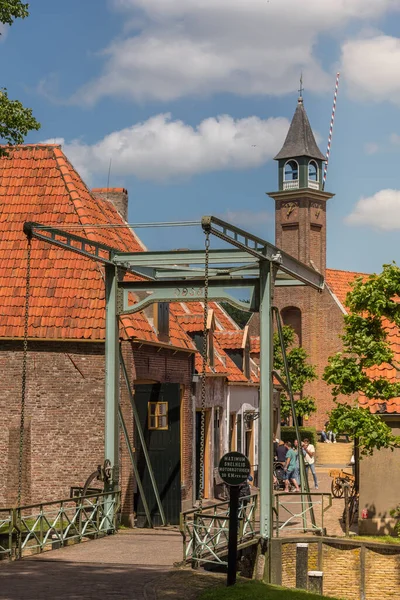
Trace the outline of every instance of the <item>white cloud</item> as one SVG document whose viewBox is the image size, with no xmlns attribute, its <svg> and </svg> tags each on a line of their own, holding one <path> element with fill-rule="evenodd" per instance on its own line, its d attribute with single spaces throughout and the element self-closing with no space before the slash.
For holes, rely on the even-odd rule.
<svg viewBox="0 0 400 600">
<path fill-rule="evenodd" d="M 390 101 L 396 104 L 400 104 L 400 38 L 383 35 L 379 35 L 370 38 L 351 40 L 344 44 L 342 48 L 342 71 L 347 80 L 350 92 L 355 97 L 375 101 Z"/>
<path fill-rule="evenodd" d="M 137 101 L 156 100 L 168 101 L 184 96 L 228 92 L 244 96 L 262 94 L 278 95 L 296 90 L 300 71 L 304 73 L 305 87 L 310 91 L 321 91 L 332 87 L 332 77 L 324 71 L 314 50 L 319 36 L 339 31 L 351 20 L 373 19 L 398 6 L 398 0 L 293 0 L 162 0 L 113 0 L 112 5 L 125 14 L 125 36 L 120 37 L 101 52 L 106 59 L 102 74 L 77 92 L 72 101 L 89 105 L 106 96 L 117 96 L 131 98 Z"/>
<path fill-rule="evenodd" d="M 400 229 L 400 190 L 386 189 L 378 192 L 370 197 L 360 199 L 352 213 L 346 217 L 345 222 L 350 225 L 361 226 L 369 226 L 383 230 L 396 230 Z"/>
<path fill-rule="evenodd" d="M 393 145 L 397 146 L 400 145 L 400 135 L 396 134 L 397 133 L 392 133 L 390 136 L 390 141 Z"/>
<path fill-rule="evenodd" d="M 141 179 L 162 181 L 183 177 L 189 177 L 195 174 L 214 171 L 252 168 L 260 166 L 272 158 L 282 145 L 289 126 L 288 120 L 284 118 L 271 118 L 264 120 L 254 116 L 236 120 L 228 115 L 205 119 L 195 127 L 186 124 L 180 120 L 172 120 L 170 114 L 159 114 L 135 125 L 112 133 L 92 145 L 76 139 L 68 142 L 61 138 L 54 138 L 61 143 L 66 154 L 82 176 L 90 181 L 95 174 L 107 174 L 111 158 L 113 176 L 126 176 L 133 175 Z M 47 143 L 54 143 L 54 139 L 48 139 Z"/>
<path fill-rule="evenodd" d="M 365 153 L 369 155 L 377 154 L 376 153 L 380 151 L 378 150 L 380 149 L 378 144 L 375 142 L 367 142 L 364 146 Z"/>
</svg>

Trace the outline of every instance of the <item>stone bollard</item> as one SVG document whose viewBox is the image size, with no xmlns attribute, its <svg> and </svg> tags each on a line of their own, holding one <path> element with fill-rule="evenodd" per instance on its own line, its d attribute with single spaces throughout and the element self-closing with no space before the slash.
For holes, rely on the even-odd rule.
<svg viewBox="0 0 400 600">
<path fill-rule="evenodd" d="M 309 571 L 308 574 L 308 591 L 322 595 L 323 591 L 323 572 L 321 571 Z"/>
<path fill-rule="evenodd" d="M 308 543 L 296 543 L 296 589 L 302 589 L 307 590 L 308 579 L 307 575 L 308 571 Z"/>
</svg>

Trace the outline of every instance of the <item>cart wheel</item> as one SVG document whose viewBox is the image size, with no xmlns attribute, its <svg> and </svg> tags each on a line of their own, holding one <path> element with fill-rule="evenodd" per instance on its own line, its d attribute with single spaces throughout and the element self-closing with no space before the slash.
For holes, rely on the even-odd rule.
<svg viewBox="0 0 400 600">
<path fill-rule="evenodd" d="M 334 498 L 340 498 L 342 497 L 344 493 L 344 489 L 337 479 L 333 479 L 331 485 L 331 492 Z"/>
</svg>

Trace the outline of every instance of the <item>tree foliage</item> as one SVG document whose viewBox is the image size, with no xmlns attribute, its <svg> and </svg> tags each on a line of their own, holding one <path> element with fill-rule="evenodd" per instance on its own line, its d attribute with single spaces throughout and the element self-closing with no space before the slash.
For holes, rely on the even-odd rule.
<svg viewBox="0 0 400 600">
<path fill-rule="evenodd" d="M 293 394 L 300 394 L 296 399 L 296 416 L 303 417 L 316 411 L 315 399 L 310 396 L 301 396 L 305 384 L 316 379 L 316 374 L 315 367 L 308 362 L 308 357 L 305 349 L 294 345 L 295 337 L 295 333 L 292 327 L 284 325 L 282 329 L 284 345 L 286 353 Z M 286 379 L 284 369 L 283 357 L 278 333 L 275 333 L 273 338 L 274 352 L 274 370 L 279 372 L 282 379 L 286 384 Z M 291 414 L 291 407 L 289 398 L 285 392 L 281 392 L 281 416 L 286 417 Z"/>
<path fill-rule="evenodd" d="M 39 129 L 40 125 L 33 115 L 32 110 L 23 106 L 21 102 L 9 99 L 6 88 L 0 88 L 0 140 L 3 144 L 12 145 L 22 143 L 29 131 Z M 0 0 L 0 22 L 4 24 L 12 25 L 15 19 L 20 18 L 26 18 L 28 15 L 28 4 L 21 2 L 21 0 Z M 0 156 L 8 154 L 5 148 L 0 148 Z"/>
<path fill-rule="evenodd" d="M 24 3 L 20 0 L 0 0 L 0 22 L 4 24 L 12 25 L 15 19 L 20 18 L 26 18 L 29 14 L 28 8 L 29 8 L 28 3 Z"/>
<path fill-rule="evenodd" d="M 387 330 L 390 325 L 400 326 L 400 269 L 395 263 L 384 265 L 381 275 L 372 274 L 366 278 L 359 277 L 355 280 L 346 298 L 346 304 L 351 312 L 344 317 L 343 351 L 330 357 L 323 377 L 328 384 L 332 386 L 332 392 L 335 399 L 340 395 L 351 396 L 361 394 L 367 398 L 384 401 L 400 395 L 400 381 L 390 380 L 382 375 L 378 375 L 378 366 L 392 367 L 396 372 L 400 371 L 400 366 L 396 360 L 388 338 Z M 365 454 L 372 454 L 373 449 L 392 448 L 399 444 L 399 439 L 391 433 L 391 429 L 385 424 L 379 414 L 372 414 L 369 410 L 359 407 L 357 403 L 341 403 L 337 402 L 330 416 L 330 428 L 338 432 L 346 432 L 353 438 L 358 438 L 361 452 Z"/>
<path fill-rule="evenodd" d="M 221 305 L 223 308 L 233 319 L 239 326 L 240 328 L 244 328 L 248 321 L 252 313 L 240 309 L 227 302 L 221 302 Z M 245 300 L 240 300 L 243 302 L 248 302 Z"/>
</svg>

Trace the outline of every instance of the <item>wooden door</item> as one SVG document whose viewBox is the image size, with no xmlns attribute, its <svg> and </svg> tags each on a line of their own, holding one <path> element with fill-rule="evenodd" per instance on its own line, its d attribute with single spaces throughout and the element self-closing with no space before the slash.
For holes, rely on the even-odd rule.
<svg viewBox="0 0 400 600">
<path fill-rule="evenodd" d="M 135 400 L 146 444 L 166 519 L 169 524 L 179 524 L 179 519 L 181 508 L 180 411 L 180 384 L 157 384 L 141 384 L 135 385 Z M 154 525 L 162 525 L 161 518 L 143 451 L 136 436 L 136 441 L 138 470 L 140 475 Z M 135 508 L 137 516 L 137 527 L 144 527 L 148 525 L 140 495 L 136 493 L 135 498 Z"/>
</svg>

